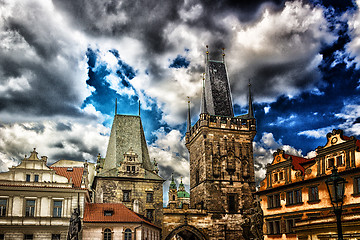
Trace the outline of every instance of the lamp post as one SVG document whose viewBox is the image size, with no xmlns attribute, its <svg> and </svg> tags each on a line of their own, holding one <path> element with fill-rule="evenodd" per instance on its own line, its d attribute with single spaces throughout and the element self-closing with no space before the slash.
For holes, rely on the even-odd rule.
<svg viewBox="0 0 360 240">
<path fill-rule="evenodd" d="M 342 208 L 344 196 L 345 184 L 347 182 L 344 178 L 340 177 L 338 173 L 338 169 L 334 167 L 332 170 L 332 174 L 329 177 L 325 182 L 330 196 L 331 203 L 332 203 L 337 222 L 338 240 L 343 240 L 341 221 Z"/>
</svg>

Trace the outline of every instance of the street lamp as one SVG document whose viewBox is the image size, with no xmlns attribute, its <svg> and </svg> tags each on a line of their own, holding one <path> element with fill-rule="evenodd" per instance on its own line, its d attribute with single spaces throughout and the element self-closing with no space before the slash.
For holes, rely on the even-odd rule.
<svg viewBox="0 0 360 240">
<path fill-rule="evenodd" d="M 325 182 L 328 190 L 333 207 L 337 222 L 338 240 L 343 240 L 343 237 L 341 223 L 341 218 L 343 201 L 344 197 L 345 185 L 347 182 L 344 178 L 340 177 L 338 173 L 338 169 L 334 167 L 332 170 L 332 174 L 329 177 Z"/>
</svg>

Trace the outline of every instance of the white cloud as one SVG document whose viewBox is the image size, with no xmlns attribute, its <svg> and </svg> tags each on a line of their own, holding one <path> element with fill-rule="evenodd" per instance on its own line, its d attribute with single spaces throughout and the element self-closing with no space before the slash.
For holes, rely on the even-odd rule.
<svg viewBox="0 0 360 240">
<path fill-rule="evenodd" d="M 358 9 L 345 13 L 343 18 L 348 20 L 348 31 L 351 38 L 351 41 L 346 45 L 346 49 L 348 53 L 349 53 L 352 58 L 353 56 L 356 63 L 357 68 L 360 68 L 360 14 L 359 10 L 360 4 L 360 0 L 356 0 L 357 8 Z"/>
<path fill-rule="evenodd" d="M 273 158 L 273 153 L 278 149 L 282 149 L 288 154 L 298 156 L 302 156 L 302 150 L 295 149 L 294 147 L 287 145 L 283 145 L 281 139 L 277 140 L 274 137 L 272 133 L 268 133 L 264 132 L 259 142 L 253 142 L 254 161 L 255 169 L 255 174 L 256 182 L 260 182 L 261 180 L 265 178 L 266 170 L 266 165 L 272 162 Z"/>
<path fill-rule="evenodd" d="M 57 161 L 62 156 L 71 158 L 71 160 L 87 160 L 91 162 L 95 162 L 97 153 L 105 154 L 108 139 L 109 129 L 100 124 L 94 123 L 89 123 L 85 124 L 76 122 L 64 121 L 44 121 L 42 122 L 29 122 L 10 124 L 3 124 L 0 130 L 0 152 L 2 157 L 2 161 L 0 168 L 3 171 L 12 164 L 23 159 L 24 155 L 29 155 L 33 148 L 36 148 L 40 155 L 47 155 L 50 163 Z"/>
<path fill-rule="evenodd" d="M 299 132 L 298 135 L 303 135 L 307 137 L 317 138 L 315 139 L 323 138 L 327 133 L 332 131 L 335 127 L 336 126 L 332 126 L 334 125 L 318 129 L 307 130 Z"/>
</svg>

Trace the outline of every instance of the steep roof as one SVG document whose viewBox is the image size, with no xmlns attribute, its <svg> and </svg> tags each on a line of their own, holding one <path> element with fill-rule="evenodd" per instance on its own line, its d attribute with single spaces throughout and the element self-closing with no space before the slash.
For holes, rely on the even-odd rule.
<svg viewBox="0 0 360 240">
<path fill-rule="evenodd" d="M 314 160 L 314 158 L 311 158 L 309 159 L 297 156 L 286 154 L 284 152 L 284 158 L 288 159 L 289 157 L 291 158 L 291 162 L 293 166 L 294 170 L 299 170 L 304 174 L 305 169 L 303 165 L 304 164 L 306 163 Z"/>
<path fill-rule="evenodd" d="M 160 228 L 147 220 L 141 217 L 121 203 L 86 203 L 85 206 L 83 222 L 101 222 L 132 223 L 146 223 L 153 226 Z M 106 217 L 104 213 L 106 211 L 113 212 Z"/>
<path fill-rule="evenodd" d="M 136 154 L 137 154 L 143 166 L 147 170 L 152 171 L 154 167 L 151 163 L 145 138 L 140 116 L 124 115 L 115 115 L 112 127 L 107 150 L 106 155 L 104 162 L 103 169 L 106 171 L 113 169 L 117 167 L 121 164 L 124 159 L 124 153 L 128 152 L 131 147 Z"/>
<path fill-rule="evenodd" d="M 79 188 L 81 187 L 82 178 L 84 170 L 84 168 L 82 167 L 54 167 L 50 166 L 51 169 L 55 170 L 56 174 L 66 177 L 69 181 L 71 177 L 74 187 Z"/>
<path fill-rule="evenodd" d="M 211 115 L 229 116 L 232 117 L 234 116 L 232 103 L 231 96 L 230 87 L 227 75 L 227 71 L 224 62 L 220 61 L 208 60 L 206 66 L 205 89 L 205 97 L 206 105 L 205 103 L 207 113 Z"/>
</svg>

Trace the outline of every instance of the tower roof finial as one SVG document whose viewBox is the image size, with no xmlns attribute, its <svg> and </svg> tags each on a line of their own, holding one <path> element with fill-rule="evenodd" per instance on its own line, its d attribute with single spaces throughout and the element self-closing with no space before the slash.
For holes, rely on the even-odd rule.
<svg viewBox="0 0 360 240">
<path fill-rule="evenodd" d="M 139 117 L 140 116 L 141 110 L 141 103 L 139 98 L 138 105 L 139 105 L 138 108 L 139 106 L 138 112 Z"/>
<path fill-rule="evenodd" d="M 206 53 L 206 59 L 208 62 L 209 58 L 209 48 L 207 44 L 206 46 L 206 50 L 207 48 Z"/>
<path fill-rule="evenodd" d="M 249 86 L 249 94 L 248 99 L 249 103 L 248 104 L 248 118 L 254 118 L 253 107 L 252 103 L 251 90 L 251 83 L 249 78 L 248 88 Z"/>
<path fill-rule="evenodd" d="M 117 99 L 116 97 L 115 104 L 115 117 L 117 114 Z"/>
<path fill-rule="evenodd" d="M 187 122 L 187 132 L 190 132 L 191 128 L 191 122 L 190 107 L 190 98 L 188 97 L 187 96 L 188 100 L 188 112 L 187 116 L 188 114 L 187 119 L 188 117 Z"/>
<path fill-rule="evenodd" d="M 222 55 L 223 63 L 225 63 L 225 51 L 224 53 L 225 49 L 226 48 L 222 48 Z"/>
</svg>

